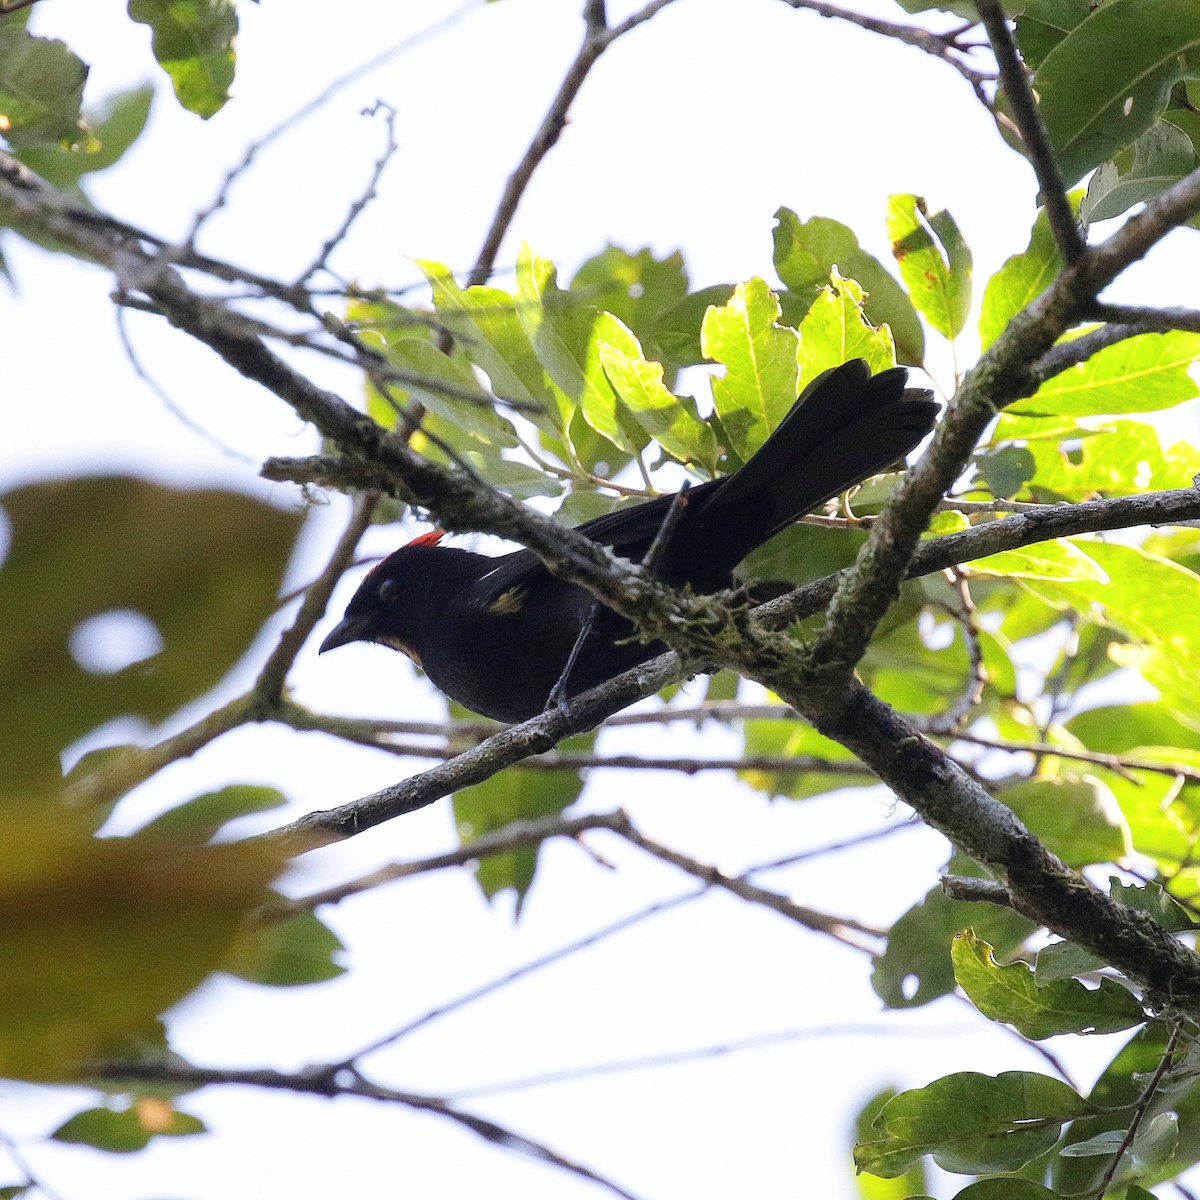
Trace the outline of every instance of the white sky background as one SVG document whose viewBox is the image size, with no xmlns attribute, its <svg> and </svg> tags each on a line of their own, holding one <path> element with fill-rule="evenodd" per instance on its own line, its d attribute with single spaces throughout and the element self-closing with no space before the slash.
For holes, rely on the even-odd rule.
<svg viewBox="0 0 1200 1200">
<path fill-rule="evenodd" d="M 503 1094 L 465 1104 L 596 1168 L 647 1200 L 850 1195 L 849 1120 L 861 1101 L 886 1083 L 914 1087 L 953 1070 L 1040 1069 L 1039 1059 L 950 999 L 916 1013 L 879 1015 L 865 958 L 733 899 L 711 895 L 444 1018 L 367 1064 L 368 1073 L 392 1085 L 435 1094 L 567 1067 L 714 1044 L 775 1031 L 873 1025 L 873 1036 L 821 1035 L 744 1054 Z M 694 286 L 772 275 L 771 215 L 779 205 L 843 220 L 886 262 L 886 195 L 911 190 L 952 211 L 974 250 L 979 284 L 1027 241 L 1036 185 L 953 71 L 913 49 L 769 0 L 681 0 L 607 52 L 585 85 L 564 136 L 535 176 L 499 258 L 510 265 L 522 237 L 559 263 L 564 278 L 607 243 L 685 253 Z M 414 256 L 471 266 L 501 190 L 575 52 L 582 29 L 576 0 L 508 0 L 483 7 L 349 88 L 263 154 L 204 230 L 202 250 L 288 280 L 305 268 L 367 180 L 385 131 L 359 111 L 380 97 L 396 108 L 399 147 L 376 200 L 332 261 L 343 276 L 370 285 L 414 282 Z M 688 879 L 599 835 L 590 843 L 619 868 L 610 872 L 572 845 L 549 845 L 519 925 L 505 900 L 488 909 L 466 872 L 446 872 L 376 892 L 324 915 L 349 944 L 351 973 L 332 984 L 281 992 L 220 979 L 177 1014 L 175 1043 L 198 1064 L 295 1067 L 340 1057 L 461 993 L 651 902 L 690 890 Z M 33 1144 L 25 1154 L 62 1200 L 128 1197 L 520 1196 L 532 1200 L 592 1200 L 598 1188 L 484 1143 L 444 1121 L 395 1108 L 212 1088 L 183 1102 L 210 1124 L 211 1136 L 158 1142 L 131 1158 Z M 132 372 L 118 341 L 104 273 L 24 246 L 4 238 L 20 295 L 0 294 L 9 438 L 0 458 L 0 486 L 78 471 L 129 470 L 180 484 L 226 484 L 294 504 L 294 488 L 267 485 L 182 425 Z M 160 93 L 147 134 L 119 166 L 89 182 L 103 209 L 169 238 L 182 236 L 247 146 L 357 63 L 460 6 L 453 2 L 344 4 L 244 4 L 235 99 L 205 124 Z M 648 834 L 731 871 L 876 827 L 897 814 L 882 790 L 774 806 L 726 776 L 633 773 L 591 778 L 582 808 L 626 806 Z M 127 803 L 129 822 L 232 780 L 279 785 L 299 812 L 341 804 L 421 767 L 320 737 L 270 727 L 241 729 L 150 782 Z M 153 318 L 129 317 L 143 364 L 190 418 L 253 459 L 315 450 L 315 439 L 283 405 Z M 946 847 L 934 834 L 912 832 L 764 880 L 822 910 L 888 923 L 930 886 Z M 318 660 L 310 646 L 292 677 L 299 699 L 327 712 L 423 718 L 443 710 L 397 654 L 361 646 Z M 55 0 L 34 10 L 33 31 L 61 35 L 92 67 L 88 101 L 157 76 L 144 28 L 131 26 L 116 1 Z M 305 860 L 295 875 L 299 891 L 453 844 L 449 800 Z M 22 1138 L 49 1130 L 87 1097 L 3 1084 L 0 1130 Z M 732 753 L 736 745 L 722 730 L 605 734 L 604 747 L 679 754 Z M 292 582 L 310 579 L 340 530 L 346 504 L 338 498 L 312 522 Z M 1175 236 L 1160 258 L 1177 280 L 1196 277 L 1196 238 Z M 311 356 L 304 369 L 353 399 L 354 378 Z M 208 706 L 245 686 L 266 649 L 263 643 Z M 373 531 L 364 549 L 382 553 L 412 535 L 395 527 Z M 1121 295 L 1151 299 L 1158 274 L 1148 265 Z M 861 0 L 858 9 L 904 20 L 885 0 Z M 1093 1068 L 1116 1048 L 1108 1038 L 1087 1055 Z M 614 20 L 639 5 L 610 3 Z"/>
</svg>

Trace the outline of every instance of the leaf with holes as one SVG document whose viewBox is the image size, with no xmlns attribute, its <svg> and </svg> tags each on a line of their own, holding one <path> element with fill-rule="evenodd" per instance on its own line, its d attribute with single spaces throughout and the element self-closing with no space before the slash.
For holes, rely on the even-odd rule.
<svg viewBox="0 0 1200 1200">
<path fill-rule="evenodd" d="M 129 714 L 157 723 L 216 685 L 243 655 L 273 610 L 302 517 L 244 495 L 224 491 L 173 488 L 131 477 L 108 476 L 29 484 L 0 496 L 0 505 L 11 524 L 11 545 L 0 570 L 0 727 L 25 731 L 21 739 L 11 739 L 6 765 L 11 783 L 57 775 L 57 752 L 105 721 Z M 108 627 L 91 625 L 98 635 L 89 642 L 87 621 L 106 616 Z"/>
</svg>

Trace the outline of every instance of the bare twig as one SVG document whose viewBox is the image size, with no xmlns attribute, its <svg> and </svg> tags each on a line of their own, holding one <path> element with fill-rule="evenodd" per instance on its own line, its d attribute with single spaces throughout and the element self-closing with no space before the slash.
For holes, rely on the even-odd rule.
<svg viewBox="0 0 1200 1200">
<path fill-rule="evenodd" d="M 1077 262 L 1085 250 L 1085 244 L 1067 196 L 1063 178 L 1037 107 L 1035 99 L 999 0 L 976 0 L 976 6 L 989 37 L 999 68 L 1001 81 L 1029 159 L 1037 177 L 1051 230 L 1065 261 L 1069 264 Z"/>
<path fill-rule="evenodd" d="M 770 909 L 812 931 L 821 933 L 855 949 L 876 953 L 879 947 L 871 943 L 886 935 L 884 931 L 851 919 L 832 916 L 796 903 L 788 897 L 750 883 L 745 877 L 728 875 L 715 866 L 702 863 L 678 852 L 641 833 L 627 820 L 621 825 L 612 827 L 613 831 L 652 856 L 670 864 L 711 886 L 722 888 L 742 899 Z"/>
<path fill-rule="evenodd" d="M 1107 768 L 1131 779 L 1130 772 L 1141 771 L 1171 776 L 1193 783 L 1200 782 L 1200 770 L 1185 765 L 1134 758 L 1130 756 L 1069 748 L 1048 743 L 1034 742 L 1029 743 L 1009 742 L 972 733 L 960 732 L 954 735 L 954 740 L 1011 753 L 1027 753 L 1039 758 L 1048 757 L 1088 763 Z"/>
<path fill-rule="evenodd" d="M 1170 1068 L 1178 1048 L 1183 1029 L 1183 1021 L 1172 1021 L 1170 1032 L 1160 1061 L 1139 1097 L 1131 1120 L 1124 1137 L 1092 1193 L 1098 1197 L 1103 1196 L 1108 1190 L 1122 1161 L 1131 1148 L 1147 1115 L 1164 1077 Z"/>
<path fill-rule="evenodd" d="M 534 136 L 508 180 L 474 266 L 468 277 L 467 286 L 481 285 L 490 278 L 501 245 L 529 183 L 541 162 L 557 142 L 567 123 L 569 110 L 585 80 L 602 53 L 617 39 L 646 21 L 667 6 L 673 0 L 655 0 L 616 26 L 607 27 L 604 16 L 604 5 L 588 0 L 584 7 L 585 31 L 583 40 Z"/>
<path fill-rule="evenodd" d="M 624 1200 L 638 1200 L 632 1193 L 602 1175 L 538 1142 L 489 1119 L 461 1111 L 442 1098 L 384 1087 L 367 1080 L 353 1067 L 339 1064 L 313 1067 L 292 1074 L 271 1069 L 228 1069 L 199 1067 L 177 1061 L 97 1063 L 90 1074 L 109 1080 L 183 1084 L 195 1087 L 216 1085 L 247 1086 L 332 1098 L 350 1096 L 394 1104 L 439 1115 L 467 1129 L 491 1144 L 535 1159 L 600 1186 Z"/>
<path fill-rule="evenodd" d="M 649 918 L 691 902 L 703 896 L 707 889 L 701 889 L 655 903 L 572 942 L 558 948 L 427 1012 L 384 1037 L 359 1050 L 345 1065 L 349 1065 L 388 1046 L 393 1045 L 431 1022 L 465 1007 L 496 992 L 518 980 L 559 962 L 606 939 L 623 932 Z"/>
<path fill-rule="evenodd" d="M 321 574 L 306 588 L 303 600 L 292 625 L 285 631 L 263 667 L 254 686 L 254 694 L 272 710 L 282 702 L 286 677 L 298 654 L 318 622 L 324 615 L 333 590 L 352 561 L 358 544 L 370 523 L 380 498 L 377 493 L 367 493 L 356 498 L 350 519 Z"/>
<path fill-rule="evenodd" d="M 971 67 L 962 57 L 977 47 L 962 43 L 961 37 L 974 26 L 971 22 L 949 33 L 937 34 L 917 26 L 911 26 L 873 17 L 818 0 L 782 0 L 793 9 L 811 11 L 825 18 L 845 21 L 865 30 L 891 38 L 921 50 L 939 59 L 957 71 L 971 86 L 978 99 L 987 107 L 991 107 L 983 90 L 983 84 L 993 78 L 991 74 Z"/>
<path fill-rule="evenodd" d="M 911 1031 L 870 1024 L 849 1024 L 776 1031 L 731 1040 L 724 1043 L 627 1059 L 573 1067 L 459 1090 L 447 1098 L 456 1102 L 488 1096 L 633 1071 L 648 1070 L 751 1052 L 761 1049 L 804 1041 L 842 1037 L 913 1038 Z M 937 1037 L 946 1037 L 946 1031 L 940 1030 Z"/>
<path fill-rule="evenodd" d="M 398 149 L 395 137 L 395 126 L 396 112 L 391 106 L 381 101 L 377 101 L 371 108 L 364 110 L 364 116 L 383 112 L 386 131 L 386 143 L 383 151 L 374 165 L 367 185 L 363 192 L 351 205 L 339 228 L 324 242 L 316 258 L 298 278 L 294 286 L 298 289 L 305 289 L 314 275 L 326 268 L 329 257 L 348 234 L 354 222 L 376 196 L 379 183 L 387 164 Z"/>
</svg>

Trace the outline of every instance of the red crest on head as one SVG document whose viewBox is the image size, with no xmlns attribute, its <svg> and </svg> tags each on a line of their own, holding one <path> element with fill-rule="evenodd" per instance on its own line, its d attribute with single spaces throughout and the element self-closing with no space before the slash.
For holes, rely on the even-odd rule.
<svg viewBox="0 0 1200 1200">
<path fill-rule="evenodd" d="M 409 546 L 436 546 L 446 535 L 445 530 L 433 530 L 415 538 L 406 545 Z"/>
</svg>

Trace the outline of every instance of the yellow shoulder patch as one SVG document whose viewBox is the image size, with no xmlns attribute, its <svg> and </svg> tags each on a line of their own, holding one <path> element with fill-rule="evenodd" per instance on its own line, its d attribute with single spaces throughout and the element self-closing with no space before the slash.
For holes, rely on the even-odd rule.
<svg viewBox="0 0 1200 1200">
<path fill-rule="evenodd" d="M 525 587 L 519 585 L 506 590 L 487 606 L 487 611 L 493 615 L 514 615 L 522 610 L 527 592 Z"/>
</svg>

